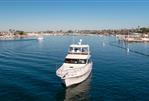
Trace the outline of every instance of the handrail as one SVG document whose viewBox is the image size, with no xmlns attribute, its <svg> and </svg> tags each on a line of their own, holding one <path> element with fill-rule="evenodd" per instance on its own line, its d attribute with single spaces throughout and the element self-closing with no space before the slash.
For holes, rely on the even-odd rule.
<svg viewBox="0 0 149 101">
<path fill-rule="evenodd" d="M 62 71 L 64 72 L 60 71 L 65 74 L 61 77 L 66 78 L 68 74 L 70 78 L 71 77 L 78 75 L 76 73 L 79 71 L 81 71 L 85 69 L 83 68 L 87 66 L 87 64 L 84 66 L 82 66 L 78 68 L 73 69 L 69 69 Z"/>
<path fill-rule="evenodd" d="M 74 52 L 68 51 L 68 54 L 78 54 L 85 55 L 89 55 L 91 53 L 89 52 Z"/>
<path fill-rule="evenodd" d="M 86 63 L 85 66 L 82 66 L 78 68 L 70 69 L 64 70 L 67 71 L 76 70 L 81 69 L 87 65 Z"/>
</svg>

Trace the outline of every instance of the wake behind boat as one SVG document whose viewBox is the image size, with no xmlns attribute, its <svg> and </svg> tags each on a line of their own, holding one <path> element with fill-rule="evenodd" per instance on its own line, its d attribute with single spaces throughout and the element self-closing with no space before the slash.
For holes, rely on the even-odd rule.
<svg viewBox="0 0 149 101">
<path fill-rule="evenodd" d="M 66 86 L 66 87 L 76 84 L 80 83 L 87 79 L 91 72 L 92 68 L 92 63 L 91 58 L 89 45 L 84 45 L 82 44 L 82 40 L 79 40 L 81 41 L 77 44 L 74 44 L 70 45 L 68 53 L 65 59 L 65 61 L 61 67 L 56 71 L 57 76 L 59 76 L 62 80 L 62 81 Z"/>
</svg>

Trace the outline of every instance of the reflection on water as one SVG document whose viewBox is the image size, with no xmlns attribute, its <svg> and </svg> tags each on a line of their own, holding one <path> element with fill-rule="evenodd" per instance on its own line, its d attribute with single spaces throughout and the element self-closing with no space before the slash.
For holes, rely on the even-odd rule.
<svg viewBox="0 0 149 101">
<path fill-rule="evenodd" d="M 90 89 L 91 74 L 88 79 L 83 82 L 79 84 L 68 88 L 64 88 L 59 91 L 56 96 L 56 100 L 59 101 L 89 101 L 90 97 L 89 95 Z"/>
</svg>

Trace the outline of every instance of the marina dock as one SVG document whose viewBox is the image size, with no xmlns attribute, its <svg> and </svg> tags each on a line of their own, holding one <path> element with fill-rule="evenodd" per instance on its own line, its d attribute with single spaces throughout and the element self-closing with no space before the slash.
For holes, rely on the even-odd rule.
<svg viewBox="0 0 149 101">
<path fill-rule="evenodd" d="M 144 35 L 138 34 L 133 34 L 131 35 L 116 35 L 116 36 L 120 41 L 131 42 L 149 42 L 149 35 L 147 34 L 142 34 Z"/>
</svg>

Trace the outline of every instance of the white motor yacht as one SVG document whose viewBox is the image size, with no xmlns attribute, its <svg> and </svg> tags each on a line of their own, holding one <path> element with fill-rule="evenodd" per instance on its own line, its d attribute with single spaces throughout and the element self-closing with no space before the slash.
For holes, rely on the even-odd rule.
<svg viewBox="0 0 149 101">
<path fill-rule="evenodd" d="M 56 71 L 57 76 L 59 76 L 62 80 L 62 82 L 66 85 L 64 86 L 68 87 L 72 85 L 80 83 L 87 79 L 91 72 L 92 68 L 92 64 L 90 50 L 89 45 L 83 44 L 82 45 L 82 40 L 79 40 L 81 41 L 77 44 L 74 44 L 70 45 L 67 56 L 66 55 L 65 60 L 61 67 Z"/>
<path fill-rule="evenodd" d="M 40 41 L 44 39 L 43 36 L 40 36 L 36 39 Z"/>
</svg>

